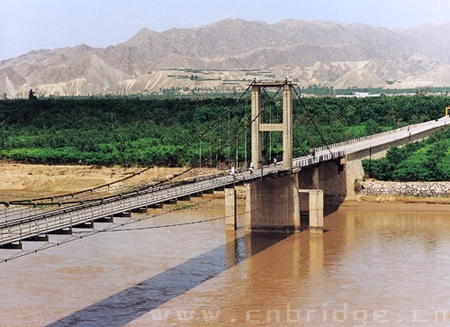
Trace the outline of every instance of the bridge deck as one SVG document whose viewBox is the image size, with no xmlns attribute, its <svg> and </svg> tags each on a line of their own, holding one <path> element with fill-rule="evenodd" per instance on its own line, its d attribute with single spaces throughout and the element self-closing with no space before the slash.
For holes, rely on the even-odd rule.
<svg viewBox="0 0 450 327">
<path fill-rule="evenodd" d="M 70 227 L 87 222 L 95 221 L 107 217 L 141 208 L 145 208 L 155 204 L 177 199 L 211 190 L 218 189 L 237 183 L 243 182 L 271 174 L 282 172 L 283 168 L 279 165 L 260 170 L 253 173 L 248 172 L 238 173 L 235 175 L 230 175 L 229 173 L 210 176 L 200 179 L 195 179 L 187 181 L 174 183 L 132 192 L 104 199 L 99 199 L 81 204 L 74 205 L 49 211 L 34 214 L 24 217 L 10 219 L 0 223 L 0 245 L 7 244 Z"/>
</svg>

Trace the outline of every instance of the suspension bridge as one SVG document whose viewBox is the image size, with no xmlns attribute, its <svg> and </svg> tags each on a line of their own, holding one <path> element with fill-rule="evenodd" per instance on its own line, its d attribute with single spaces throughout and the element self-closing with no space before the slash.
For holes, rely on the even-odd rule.
<svg viewBox="0 0 450 327">
<path fill-rule="evenodd" d="M 251 122 L 241 130 L 251 129 L 251 154 L 253 169 L 230 172 L 217 171 L 206 176 L 176 180 L 165 183 L 135 187 L 115 194 L 111 190 L 111 185 L 105 185 L 74 194 L 6 203 L 0 215 L 0 247 L 19 248 L 24 240 L 47 241 L 50 233 L 72 233 L 72 228 L 93 228 L 96 222 L 113 222 L 114 217 L 128 215 L 132 212 L 182 200 L 187 200 L 191 197 L 213 192 L 225 192 L 226 229 L 236 229 L 236 185 L 246 185 L 246 218 L 245 227 L 248 231 L 295 232 L 300 231 L 300 207 L 309 209 L 309 228 L 311 233 L 323 233 L 323 210 L 324 202 L 328 204 L 340 204 L 344 200 L 354 196 L 354 180 L 363 176 L 361 160 L 365 158 L 375 159 L 385 155 L 386 151 L 392 146 L 399 146 L 425 138 L 432 132 L 447 126 L 450 121 L 448 115 L 436 120 L 401 128 L 387 132 L 313 149 L 308 155 L 293 157 L 292 144 L 292 96 L 294 84 L 287 80 L 280 82 L 255 82 L 250 83 L 252 108 Z M 277 88 L 283 92 L 283 117 L 280 123 L 262 123 L 261 92 L 266 88 Z M 263 165 L 262 150 L 262 132 L 278 131 L 283 133 L 283 159 L 275 164 Z"/>
</svg>

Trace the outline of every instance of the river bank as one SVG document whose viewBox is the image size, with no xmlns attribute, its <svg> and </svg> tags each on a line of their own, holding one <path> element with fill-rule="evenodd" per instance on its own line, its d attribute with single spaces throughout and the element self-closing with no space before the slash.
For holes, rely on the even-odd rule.
<svg viewBox="0 0 450 327">
<path fill-rule="evenodd" d="M 110 167 L 75 165 L 45 165 L 23 164 L 8 162 L 0 162 L 0 201 L 8 201 L 71 193 L 89 189 L 97 186 L 115 182 L 143 171 L 143 167 L 135 167 L 127 168 L 118 166 Z M 450 182 L 409 182 L 405 183 L 393 182 L 384 182 L 371 180 L 357 182 L 359 191 L 354 201 L 346 201 L 343 206 L 353 206 L 352 203 L 368 202 L 383 203 L 381 202 L 411 203 L 450 204 Z M 124 185 L 144 183 L 151 183 L 166 180 L 186 169 L 182 168 L 155 167 L 127 180 L 117 184 Z M 204 169 L 190 171 L 185 177 L 193 177 L 211 172 Z"/>
<path fill-rule="evenodd" d="M 77 165 L 46 165 L 22 164 L 7 162 L 0 162 L 0 201 L 8 201 L 65 194 L 86 190 L 97 186 L 104 185 L 115 182 L 134 175 L 140 172 L 142 173 L 114 185 L 119 186 L 144 183 L 148 184 L 168 179 L 186 169 L 180 168 L 155 167 L 141 172 L 146 168 L 138 167 L 127 168 L 118 166 L 109 167 Z M 200 172 L 192 171 L 186 176 L 192 176 Z"/>
</svg>

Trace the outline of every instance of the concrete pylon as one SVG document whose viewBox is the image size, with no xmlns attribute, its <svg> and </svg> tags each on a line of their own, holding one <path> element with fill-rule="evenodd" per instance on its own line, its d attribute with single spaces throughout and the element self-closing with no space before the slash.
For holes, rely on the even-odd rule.
<svg viewBox="0 0 450 327">
<path fill-rule="evenodd" d="M 292 98 L 292 84 L 286 82 L 283 86 L 283 167 L 286 169 L 292 169 L 293 152 L 292 145 L 292 138 L 293 140 L 292 131 L 292 119 L 293 115 Z"/>
<path fill-rule="evenodd" d="M 251 149 L 252 147 L 251 155 L 252 161 L 254 165 L 254 169 L 262 169 L 262 159 L 261 138 L 260 129 L 259 129 L 261 122 L 261 87 L 257 85 L 253 85 L 251 89 L 251 117 L 252 121 L 251 128 Z"/>
</svg>

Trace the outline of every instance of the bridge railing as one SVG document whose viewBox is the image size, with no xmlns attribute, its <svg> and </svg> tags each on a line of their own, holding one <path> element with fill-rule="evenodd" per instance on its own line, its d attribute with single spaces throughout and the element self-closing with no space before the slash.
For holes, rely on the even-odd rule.
<svg viewBox="0 0 450 327">
<path fill-rule="evenodd" d="M 350 140 L 344 141 L 339 142 L 324 146 L 313 148 L 317 152 L 344 146 L 353 144 L 382 137 L 391 135 L 402 131 L 409 132 L 413 135 L 422 131 L 422 128 L 431 124 L 435 124 L 435 121 L 429 121 L 427 122 L 405 126 L 400 128 L 379 133 Z M 443 122 L 444 127 L 446 124 L 446 122 Z"/>
<path fill-rule="evenodd" d="M 35 236 L 66 228 L 87 222 L 141 208 L 190 195 L 236 183 L 258 177 L 263 173 L 245 171 L 237 174 L 233 175 L 227 173 L 212 177 L 208 177 L 196 179 L 189 181 L 163 185 L 156 187 L 132 192 L 104 199 L 98 199 L 92 202 L 79 204 L 44 212 L 38 212 L 27 217 L 15 218 L 6 221 L 0 222 L 0 244 L 5 244 L 29 238 Z M 265 175 L 270 173 L 272 169 L 266 169 L 264 173 Z"/>
<path fill-rule="evenodd" d="M 306 156 L 298 158 L 293 159 L 293 168 L 299 168 L 316 165 L 317 164 L 321 162 L 327 161 L 342 157 L 345 157 L 346 153 L 345 149 L 340 151 L 331 151 L 330 153 L 326 153 L 322 155 L 312 156 Z"/>
<path fill-rule="evenodd" d="M 314 148 L 315 151 L 317 152 L 326 150 L 338 147 L 340 147 L 357 143 L 364 141 L 369 140 L 380 137 L 381 136 L 388 135 L 393 133 L 393 131 L 398 131 L 404 129 L 404 127 L 402 127 L 402 128 L 394 130 L 386 131 L 384 132 L 371 135 L 357 138 L 345 141 L 343 141 L 327 145 Z"/>
</svg>

